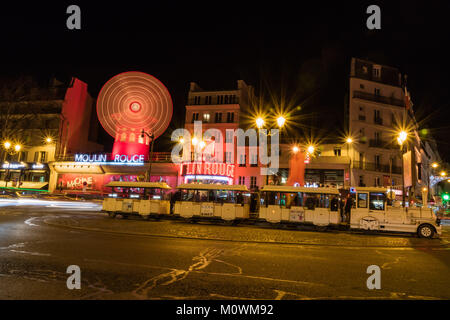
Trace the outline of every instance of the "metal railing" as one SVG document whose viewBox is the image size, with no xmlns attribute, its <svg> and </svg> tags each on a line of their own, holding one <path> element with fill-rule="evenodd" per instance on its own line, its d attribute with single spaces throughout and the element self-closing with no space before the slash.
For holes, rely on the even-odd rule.
<svg viewBox="0 0 450 320">
<path fill-rule="evenodd" d="M 405 106 L 405 102 L 403 100 L 392 97 L 387 97 L 373 94 L 361 91 L 354 91 L 353 94 L 353 98 L 357 98 L 385 104 L 398 106 L 402 107 Z"/>
<path fill-rule="evenodd" d="M 371 171 L 375 171 L 379 172 L 388 173 L 392 172 L 392 174 L 401 174 L 401 167 L 396 166 L 392 166 L 391 171 L 389 165 L 380 164 L 376 163 L 369 162 L 353 161 L 353 168 Z"/>
<path fill-rule="evenodd" d="M 397 147 L 395 144 L 388 141 L 377 139 L 370 139 L 369 142 L 369 147 L 373 147 L 387 149 L 396 149 L 398 148 L 398 144 Z"/>
</svg>

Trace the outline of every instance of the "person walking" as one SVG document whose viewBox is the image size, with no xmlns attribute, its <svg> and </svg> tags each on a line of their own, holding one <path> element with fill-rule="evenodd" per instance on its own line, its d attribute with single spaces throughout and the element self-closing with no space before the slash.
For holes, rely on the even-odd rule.
<svg viewBox="0 0 450 320">
<path fill-rule="evenodd" d="M 352 199 L 350 192 L 347 196 L 344 209 L 344 217 L 346 222 L 350 222 L 351 209 L 353 205 L 353 197 Z"/>
<path fill-rule="evenodd" d="M 332 201 L 331 199 L 330 207 L 331 211 L 338 211 L 339 207 L 339 202 L 336 196 L 333 196 Z"/>
</svg>

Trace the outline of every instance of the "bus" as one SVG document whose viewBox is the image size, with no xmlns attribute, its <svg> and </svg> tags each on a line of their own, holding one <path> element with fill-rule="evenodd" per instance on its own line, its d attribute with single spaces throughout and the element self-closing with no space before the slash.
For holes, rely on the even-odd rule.
<svg viewBox="0 0 450 320">
<path fill-rule="evenodd" d="M 137 215 L 147 219 L 156 218 L 170 214 L 170 195 L 167 191 L 172 189 L 166 182 L 135 182 L 113 181 L 108 183 L 105 187 L 111 188 L 112 192 L 108 194 L 108 196 L 104 198 L 103 203 L 102 211 L 107 212 L 109 216 L 113 218 L 119 213 L 125 219 L 132 215 Z"/>
</svg>

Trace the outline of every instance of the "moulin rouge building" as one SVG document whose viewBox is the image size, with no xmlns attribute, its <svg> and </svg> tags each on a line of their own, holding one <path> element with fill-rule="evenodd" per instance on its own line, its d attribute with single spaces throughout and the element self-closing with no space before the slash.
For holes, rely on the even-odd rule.
<svg viewBox="0 0 450 320">
<path fill-rule="evenodd" d="M 249 147 L 245 146 L 245 155 L 238 155 L 237 138 L 229 133 L 241 128 L 245 130 L 248 126 L 248 114 L 255 97 L 253 87 L 238 79 L 236 88 L 228 90 L 204 90 L 197 83 L 191 82 L 187 99 L 185 121 L 184 127 L 199 144 L 203 139 L 203 133 L 210 128 L 220 130 L 223 140 L 215 139 L 214 144 L 222 143 L 223 162 L 216 163 L 205 161 L 205 159 L 173 163 L 170 150 L 152 153 L 151 181 L 165 181 L 172 187 L 185 183 L 199 182 L 206 183 L 238 184 L 245 185 L 251 190 L 255 190 L 268 183 L 273 183 L 274 176 L 261 175 L 261 165 L 258 152 L 254 155 L 249 152 Z M 148 147 L 145 155 L 137 153 L 122 155 L 103 153 L 79 153 L 67 155 L 64 160 L 49 163 L 51 174 L 49 191 L 106 193 L 104 185 L 113 180 L 130 181 L 144 181 L 149 168 Z M 320 145 L 319 154 L 306 165 L 305 183 L 316 185 L 342 186 L 348 184 L 349 158 L 346 153 L 345 144 L 339 141 Z M 292 151 L 292 144 L 280 144 L 279 183 L 283 184 L 287 182 L 289 173 L 289 161 Z M 197 137 L 194 132 L 194 121 L 202 123 L 202 134 Z M 233 153 L 226 144 L 233 144 Z"/>
</svg>

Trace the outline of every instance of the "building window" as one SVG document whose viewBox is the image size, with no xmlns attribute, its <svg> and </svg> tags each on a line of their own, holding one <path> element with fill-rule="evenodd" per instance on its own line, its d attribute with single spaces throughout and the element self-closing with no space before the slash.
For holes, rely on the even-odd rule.
<svg viewBox="0 0 450 320">
<path fill-rule="evenodd" d="M 241 185 L 245 185 L 245 176 L 239 176 L 239 183 L 237 184 Z"/>
<path fill-rule="evenodd" d="M 34 154 L 34 160 L 32 161 L 36 162 L 39 162 L 39 153 L 37 150 Z"/>
<path fill-rule="evenodd" d="M 26 151 L 22 151 L 21 153 L 20 151 L 19 161 L 23 161 L 26 162 L 28 157 L 28 152 Z"/>
<path fill-rule="evenodd" d="M 222 121 L 222 113 L 215 113 L 215 122 L 217 123 L 221 123 Z"/>
<path fill-rule="evenodd" d="M 383 123 L 381 116 L 381 114 L 380 110 L 374 110 L 374 122 L 375 124 L 382 125 Z"/>
<path fill-rule="evenodd" d="M 380 96 L 380 89 L 379 88 L 375 88 L 374 90 L 374 94 L 377 96 Z"/>
<path fill-rule="evenodd" d="M 47 160 L 47 152 L 43 151 L 41 151 L 40 154 L 40 162 L 46 162 Z"/>
<path fill-rule="evenodd" d="M 374 159 L 375 165 L 375 170 L 379 170 L 381 167 L 381 155 L 375 155 Z"/>
<path fill-rule="evenodd" d="M 361 175 L 359 177 L 359 186 L 364 187 L 365 186 L 364 181 L 364 177 L 365 176 Z"/>
<path fill-rule="evenodd" d="M 196 105 L 200 104 L 200 101 L 201 97 L 199 96 L 195 96 L 194 99 L 194 104 Z"/>
<path fill-rule="evenodd" d="M 234 113 L 232 112 L 228 112 L 227 115 L 227 123 L 233 123 L 234 121 Z"/>
<path fill-rule="evenodd" d="M 334 150 L 334 155 L 337 156 L 341 156 L 341 148 L 339 147 L 335 147 Z"/>
<path fill-rule="evenodd" d="M 240 157 L 239 166 L 241 167 L 245 167 L 246 165 L 246 155 L 242 155 L 241 153 Z"/>
<path fill-rule="evenodd" d="M 379 131 L 375 131 L 377 132 L 374 132 L 374 138 L 376 143 L 378 144 L 381 140 L 381 133 Z"/>
<path fill-rule="evenodd" d="M 252 188 L 256 188 L 257 184 L 257 181 L 255 176 L 251 176 L 250 179 L 250 186 L 251 190 Z"/>
<path fill-rule="evenodd" d="M 360 84 L 360 89 L 365 89 L 365 88 L 364 84 Z"/>
<path fill-rule="evenodd" d="M 231 152 L 225 152 L 225 156 L 224 159 L 225 157 L 225 162 L 228 163 L 232 163 L 232 159 L 231 155 L 232 156 Z"/>
<path fill-rule="evenodd" d="M 205 113 L 204 115 L 203 113 L 203 121 L 206 123 L 208 123 L 210 119 L 210 115 L 209 113 Z"/>
<path fill-rule="evenodd" d="M 199 116 L 199 113 L 195 112 L 192 114 L 192 123 L 195 121 L 197 121 Z"/>
<path fill-rule="evenodd" d="M 253 167 L 257 167 L 258 165 L 258 155 L 256 154 L 252 154 L 251 157 L 251 161 L 250 166 Z"/>
<path fill-rule="evenodd" d="M 380 78 L 380 73 L 381 75 L 380 68 L 381 67 L 373 67 L 373 77 L 376 78 Z"/>
<path fill-rule="evenodd" d="M 380 179 L 381 181 L 380 177 L 375 177 L 375 182 L 374 180 L 375 184 L 375 187 L 377 187 L 381 186 Z"/>
<path fill-rule="evenodd" d="M 233 143 L 234 132 L 231 130 L 227 130 L 226 133 L 226 143 Z"/>
</svg>

